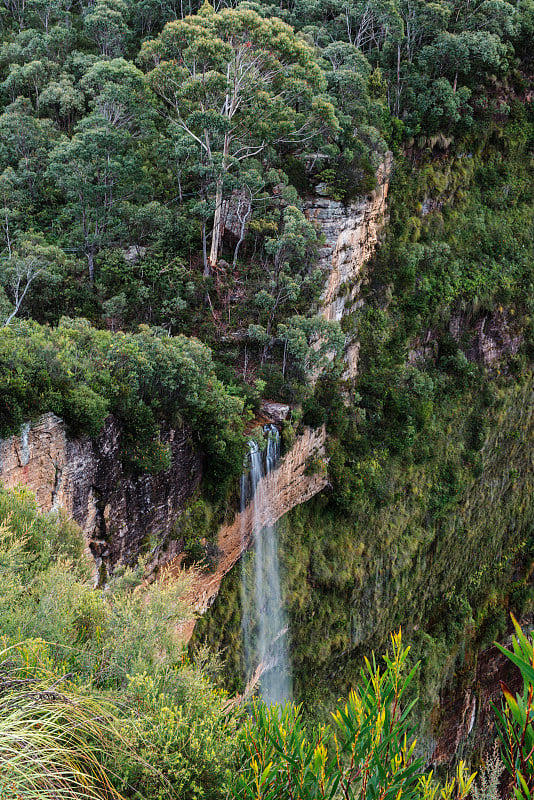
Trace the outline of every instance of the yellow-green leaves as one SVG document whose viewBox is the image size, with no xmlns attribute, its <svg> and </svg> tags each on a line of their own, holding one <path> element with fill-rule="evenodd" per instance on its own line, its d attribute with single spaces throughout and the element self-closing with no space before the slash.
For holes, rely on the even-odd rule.
<svg viewBox="0 0 534 800">
<path fill-rule="evenodd" d="M 498 649 L 508 657 L 520 670 L 523 680 L 523 692 L 514 696 L 506 684 L 501 682 L 505 705 L 502 711 L 495 709 L 499 736 L 501 741 L 501 755 L 506 768 L 513 780 L 514 785 L 513 789 L 516 800 L 526 800 L 531 797 L 534 790 L 534 729 L 533 725 L 534 713 L 534 647 L 524 634 L 517 620 L 512 616 L 516 634 L 512 639 L 513 652 L 508 650 L 497 644 Z"/>
<path fill-rule="evenodd" d="M 404 693 L 414 675 L 414 670 L 405 675 L 408 648 L 403 647 L 400 631 L 392 637 L 392 654 L 384 657 L 385 669 L 379 668 L 374 657 L 366 661 L 359 686 L 350 692 L 349 699 L 332 714 L 332 725 L 316 731 L 308 731 L 300 715 L 300 708 L 290 705 L 269 708 L 258 702 L 253 705 L 253 717 L 246 727 L 242 740 L 241 756 L 242 766 L 233 783 L 231 796 L 243 800 L 285 800 L 290 797 L 306 800 L 335 800 L 341 796 L 350 800 L 461 800 L 467 797 L 474 778 L 461 762 L 454 778 L 444 785 L 435 782 L 432 775 L 422 775 L 423 763 L 414 756 L 416 743 L 408 718 L 412 704 L 406 703 Z"/>
</svg>

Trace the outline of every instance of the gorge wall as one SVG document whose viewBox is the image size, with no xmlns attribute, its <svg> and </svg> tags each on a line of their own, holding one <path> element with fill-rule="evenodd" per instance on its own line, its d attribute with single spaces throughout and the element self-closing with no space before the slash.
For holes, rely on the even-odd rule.
<svg viewBox="0 0 534 800">
<path fill-rule="evenodd" d="M 531 597 L 533 567 L 532 521 L 534 513 L 534 382 L 531 377 L 524 385 L 507 387 L 494 407 L 486 438 L 480 453 L 480 467 L 436 511 L 432 511 L 433 498 L 443 491 L 442 474 L 436 488 L 427 465 L 415 465 L 394 475 L 389 500 L 377 506 L 364 499 L 352 515 L 336 511 L 326 491 L 286 514 L 279 524 L 281 559 L 284 568 L 295 694 L 305 707 L 326 713 L 359 681 L 361 665 L 373 650 L 378 655 L 386 650 L 390 632 L 402 628 L 403 640 L 411 646 L 412 663 L 421 662 L 417 685 L 424 754 L 428 761 L 442 766 L 473 753 L 484 754 L 491 748 L 494 730 L 491 706 L 500 696 L 499 678 L 514 686 L 505 662 L 491 646 L 523 596 Z M 239 570 L 234 570 L 226 579 L 210 611 L 197 624 L 195 640 L 225 654 L 228 683 L 237 691 L 243 691 L 243 649 L 240 623 L 241 601 Z"/>
<path fill-rule="evenodd" d="M 321 313 L 330 321 L 339 321 L 357 308 L 363 267 L 373 254 L 386 218 L 386 205 L 392 166 L 392 153 L 387 153 L 376 174 L 377 186 L 373 192 L 346 206 L 342 202 L 331 199 L 318 188 L 317 195 L 304 204 L 304 212 L 324 238 L 319 254 L 318 265 L 327 277 L 321 301 Z M 326 467 L 310 475 L 306 468 L 311 459 L 323 460 L 325 455 L 326 432 L 324 426 L 314 431 L 308 429 L 299 437 L 274 474 L 266 476 L 263 491 L 269 498 L 266 509 L 272 509 L 272 516 L 262 521 L 264 526 L 273 524 L 295 507 L 308 501 L 327 485 Z M 217 544 L 219 555 L 215 572 L 195 575 L 190 596 L 196 608 L 201 614 L 212 604 L 219 591 L 222 580 L 252 544 L 252 510 L 250 506 L 231 523 L 222 526 L 218 533 Z M 358 344 L 355 338 L 347 337 L 345 352 L 345 379 L 349 380 L 355 377 L 357 368 Z M 170 568 L 175 570 L 180 564 L 180 556 Z"/>
<path fill-rule="evenodd" d="M 297 437 L 293 446 L 281 461 L 277 469 L 262 478 L 256 490 L 267 498 L 261 509 L 262 517 L 259 523 L 264 527 L 272 525 L 296 506 L 306 502 L 327 486 L 325 456 L 326 430 L 323 426 L 315 430 L 307 428 Z M 254 527 L 258 520 L 254 515 L 253 505 L 249 504 L 243 511 L 235 515 L 234 519 L 219 528 L 216 542 L 218 553 L 216 568 L 212 571 L 198 572 L 193 571 L 191 575 L 192 583 L 188 597 L 198 613 L 204 613 L 216 597 L 223 579 L 253 542 Z M 170 573 L 180 568 L 181 556 L 167 566 Z M 309 470 L 312 460 L 317 466 L 315 470 Z M 192 629 L 191 625 L 188 630 L 188 639 Z"/>
<path fill-rule="evenodd" d="M 188 500 L 198 487 L 202 474 L 202 461 L 190 444 L 188 429 L 166 431 L 162 437 L 171 447 L 171 465 L 169 469 L 156 475 L 129 476 L 123 471 L 120 455 L 121 430 L 116 420 L 110 415 L 97 439 L 70 437 L 62 420 L 53 414 L 47 414 L 34 423 L 24 425 L 20 434 L 0 441 L 0 482 L 8 488 L 21 485 L 34 492 L 39 510 L 46 511 L 61 508 L 81 526 L 98 569 L 103 563 L 111 567 L 120 562 L 129 563 L 134 562 L 151 537 L 156 535 L 160 538 L 171 537 L 173 524 Z"/>
<path fill-rule="evenodd" d="M 97 439 L 70 437 L 61 419 L 49 413 L 34 423 L 24 425 L 19 435 L 0 441 L 0 480 L 7 488 L 22 484 L 35 494 L 38 506 L 44 512 L 60 507 L 81 526 L 98 569 L 102 564 L 112 568 L 119 563 L 132 563 L 152 543 L 156 562 L 170 562 L 169 570 L 180 568 L 183 543 L 173 537 L 173 527 L 187 503 L 199 487 L 202 475 L 202 458 L 191 446 L 188 428 L 163 432 L 163 440 L 171 445 L 171 468 L 157 475 L 128 476 L 122 468 L 120 454 L 121 429 L 117 421 L 110 416 Z M 339 321 L 357 307 L 363 265 L 373 254 L 385 217 L 387 196 L 392 163 L 391 154 L 387 154 L 377 173 L 377 189 L 347 206 L 320 193 L 305 204 L 305 212 L 325 238 L 318 258 L 327 277 L 321 304 L 321 311 L 327 319 Z M 277 469 L 275 494 L 267 505 L 272 511 L 273 518 L 264 521 L 270 525 L 296 506 L 307 501 L 326 486 L 325 448 L 326 434 L 322 428 L 315 431 L 306 429 L 297 438 Z M 216 567 L 212 572 L 195 573 L 190 598 L 200 613 L 213 602 L 222 580 L 252 543 L 252 511 L 248 508 L 218 530 Z M 346 348 L 346 379 L 356 375 L 358 343 L 349 337 Z M 312 459 L 324 465 L 311 475 L 307 468 Z M 272 496 L 274 484 L 264 488 Z M 268 406 L 266 420 L 270 419 Z M 281 422 L 274 417 L 270 421 Z"/>
<path fill-rule="evenodd" d="M 377 186 L 373 192 L 347 205 L 329 198 L 323 191 L 322 184 L 317 189 L 317 196 L 304 203 L 304 211 L 308 219 L 313 222 L 324 237 L 324 242 L 319 251 L 318 263 L 327 277 L 321 301 L 321 312 L 326 319 L 338 322 L 355 310 L 361 302 L 359 298 L 362 278 L 362 268 L 375 252 L 380 233 L 386 221 L 387 199 L 393 163 L 392 154 L 388 151 L 376 174 Z M 359 345 L 353 334 L 347 337 L 345 352 L 345 379 L 350 380 L 356 376 Z"/>
<path fill-rule="evenodd" d="M 157 475 L 128 476 L 122 469 L 120 457 L 120 427 L 113 417 L 109 417 L 98 439 L 69 437 L 65 424 L 55 415 L 47 414 L 35 423 L 24 425 L 20 434 L 0 441 L 0 482 L 6 487 L 24 486 L 35 494 L 38 507 L 45 512 L 61 508 L 80 525 L 98 569 L 103 562 L 107 567 L 134 562 L 149 543 L 155 545 L 151 553 L 161 562 L 171 561 L 170 570 L 180 566 L 183 543 L 173 537 L 173 528 L 188 500 L 199 487 L 202 471 L 201 457 L 191 447 L 188 429 L 168 431 L 164 438 L 171 446 L 171 468 Z M 264 491 L 269 494 L 273 518 L 264 520 L 264 524 L 273 523 L 296 505 L 309 499 L 326 485 L 326 469 L 308 474 L 307 467 L 312 459 L 319 461 L 325 457 L 325 429 L 314 430 L 308 429 L 298 436 L 277 470 L 276 492 L 271 476 L 267 476 Z M 222 578 L 239 559 L 244 549 L 250 546 L 252 534 L 251 508 L 219 528 L 216 544 L 218 556 L 215 572 L 195 573 L 190 598 L 197 610 L 204 611 L 216 595 Z"/>
</svg>

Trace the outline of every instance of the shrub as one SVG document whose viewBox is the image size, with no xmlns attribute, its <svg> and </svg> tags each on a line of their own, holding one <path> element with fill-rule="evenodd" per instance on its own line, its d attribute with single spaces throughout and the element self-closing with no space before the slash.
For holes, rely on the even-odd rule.
<svg viewBox="0 0 534 800">
<path fill-rule="evenodd" d="M 501 682 L 504 698 L 503 710 L 495 709 L 499 736 L 501 743 L 501 756 L 509 776 L 509 787 L 515 800 L 531 800 L 534 790 L 534 649 L 532 642 L 525 637 L 518 622 L 512 617 L 515 633 L 512 639 L 512 652 L 497 644 L 498 649 L 518 667 L 523 681 L 523 691 L 514 696 L 506 684 Z"/>
<path fill-rule="evenodd" d="M 232 784 L 233 796 L 242 800 L 284 800 L 288 797 L 298 797 L 302 800 L 334 799 L 341 796 L 349 800 L 396 800 L 401 796 L 407 800 L 429 800 L 438 796 L 447 800 L 467 798 L 475 776 L 467 774 L 462 761 L 459 766 L 456 778 L 439 788 L 430 775 L 423 775 L 423 762 L 414 755 L 416 743 L 409 720 L 414 701 L 406 702 L 406 694 L 417 670 L 417 665 L 406 675 L 406 667 L 409 648 L 403 648 L 400 630 L 392 639 L 392 653 L 384 656 L 385 667 L 382 671 L 372 656 L 361 673 L 361 684 L 350 693 L 348 701 L 333 713 L 333 723 L 309 734 L 300 716 L 300 708 L 292 705 L 267 707 L 258 701 L 254 703 L 251 720 L 245 725 L 241 751 L 242 765 Z"/>
<path fill-rule="evenodd" d="M 23 798 L 30 800 L 61 800 L 65 798 L 95 800 L 110 800 L 120 797 L 102 764 L 104 751 L 119 744 L 110 705 L 95 701 L 83 695 L 66 676 L 60 677 L 45 666 L 47 661 L 46 645 L 39 641 L 29 640 L 16 646 L 0 649 L 0 760 L 2 767 L 0 774 L 0 798 Z"/>
<path fill-rule="evenodd" d="M 169 466 L 170 454 L 167 446 L 159 440 L 162 422 L 181 426 L 184 419 L 191 426 L 195 440 L 207 456 L 208 473 L 222 485 L 241 470 L 244 441 L 242 435 L 244 401 L 217 379 L 209 348 L 198 341 L 184 336 L 169 337 L 143 326 L 138 334 L 115 334 L 94 329 L 86 320 L 72 320 L 63 318 L 56 329 L 28 322 L 0 329 L 0 436 L 16 432 L 22 421 L 34 418 L 49 410 L 63 417 L 75 432 L 97 435 L 108 413 L 112 412 L 123 425 L 123 463 L 134 471 L 157 472 Z"/>
</svg>

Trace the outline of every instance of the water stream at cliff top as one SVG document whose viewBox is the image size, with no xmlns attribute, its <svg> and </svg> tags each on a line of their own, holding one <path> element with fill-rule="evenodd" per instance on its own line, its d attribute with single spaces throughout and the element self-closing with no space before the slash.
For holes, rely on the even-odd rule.
<svg viewBox="0 0 534 800">
<path fill-rule="evenodd" d="M 266 425 L 263 430 L 268 436 L 266 449 L 262 452 L 255 441 L 249 441 L 249 470 L 243 473 L 241 481 L 241 505 L 242 517 L 247 505 L 251 506 L 254 548 L 253 561 L 253 581 L 248 577 L 245 565 L 242 572 L 242 622 L 247 682 L 261 664 L 260 692 L 265 703 L 281 703 L 291 698 L 291 684 L 287 635 L 288 627 L 282 604 L 278 550 L 278 531 L 270 505 L 271 497 L 277 497 L 276 470 L 280 455 L 280 435 L 275 425 Z M 265 477 L 270 476 L 267 488 Z"/>
</svg>

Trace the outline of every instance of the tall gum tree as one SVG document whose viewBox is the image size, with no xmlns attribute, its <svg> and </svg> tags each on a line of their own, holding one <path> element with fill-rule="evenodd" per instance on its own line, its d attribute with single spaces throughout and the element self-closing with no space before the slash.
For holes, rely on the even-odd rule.
<svg viewBox="0 0 534 800">
<path fill-rule="evenodd" d="M 300 150 L 317 145 L 318 141 L 338 128 L 333 106 L 325 94 L 326 81 L 313 48 L 295 34 L 291 27 L 277 18 L 265 19 L 252 10 L 227 8 L 217 12 L 206 2 L 197 14 L 167 24 L 158 38 L 144 43 L 140 59 L 149 68 L 148 79 L 153 89 L 161 99 L 164 112 L 190 140 L 214 176 L 215 198 L 210 254 L 203 267 L 207 276 L 216 265 L 221 248 L 225 178 L 231 170 L 238 174 L 241 163 L 252 157 L 265 157 L 266 151 L 283 144 Z"/>
</svg>

